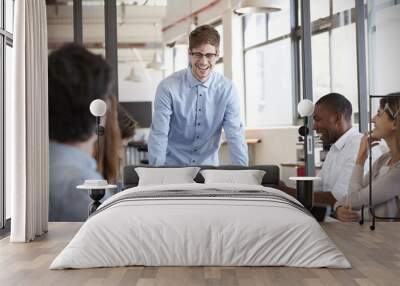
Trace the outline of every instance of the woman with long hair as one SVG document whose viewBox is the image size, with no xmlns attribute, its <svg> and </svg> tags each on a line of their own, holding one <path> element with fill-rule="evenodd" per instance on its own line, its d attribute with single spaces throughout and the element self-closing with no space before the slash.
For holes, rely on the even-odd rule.
<svg viewBox="0 0 400 286">
<path fill-rule="evenodd" d="M 381 98 L 378 113 L 373 118 L 374 128 L 370 136 L 367 134 L 362 138 L 356 162 L 350 182 L 347 196 L 335 204 L 335 213 L 337 218 L 342 221 L 355 221 L 359 219 L 359 213 L 354 211 L 361 209 L 363 205 L 369 205 L 369 173 L 363 177 L 364 169 L 364 164 L 368 157 L 369 139 L 372 147 L 383 138 L 390 150 L 375 161 L 372 167 L 372 195 L 374 207 L 384 214 L 381 215 L 392 217 L 398 214 L 399 210 L 398 197 L 400 194 L 400 93 L 394 93 Z"/>
<path fill-rule="evenodd" d="M 119 157 L 119 153 L 122 145 L 121 138 L 121 132 L 118 123 L 118 103 L 115 96 L 111 96 L 107 103 L 108 106 L 105 118 L 104 135 L 100 137 L 100 156 L 97 163 L 98 170 L 109 183 L 116 184 L 119 171 L 119 166 L 120 162 Z M 95 150 L 95 154 L 96 154 L 98 146 L 96 141 Z"/>
<path fill-rule="evenodd" d="M 108 102 L 108 107 L 106 115 L 105 129 L 104 136 L 100 136 L 100 157 L 98 161 L 98 170 L 109 183 L 117 184 L 121 176 L 121 163 L 123 159 L 123 149 L 127 144 L 127 143 L 133 136 L 137 127 L 137 123 L 117 101 L 115 96 L 112 96 Z M 98 145 L 96 143 L 95 148 L 97 152 Z"/>
</svg>

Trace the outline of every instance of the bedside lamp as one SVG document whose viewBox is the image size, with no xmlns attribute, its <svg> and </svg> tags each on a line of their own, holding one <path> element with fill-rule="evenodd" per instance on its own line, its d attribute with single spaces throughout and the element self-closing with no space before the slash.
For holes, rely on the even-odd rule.
<svg viewBox="0 0 400 286">
<path fill-rule="evenodd" d="M 327 208 L 325 205 L 319 204 L 314 204 L 313 199 L 313 182 L 321 180 L 321 178 L 317 177 L 313 177 L 308 176 L 304 177 L 292 177 L 289 179 L 296 182 L 297 198 L 312 214 L 318 221 L 323 221 L 325 217 Z M 307 99 L 302 99 L 297 106 L 297 110 L 299 114 L 304 120 L 303 126 L 299 127 L 299 134 L 304 137 L 304 156 L 305 164 L 307 164 L 307 155 L 309 152 L 308 148 L 312 148 L 312 136 L 309 135 L 310 131 L 307 126 L 308 122 L 308 117 L 314 113 L 314 105 L 312 101 Z"/>
<path fill-rule="evenodd" d="M 96 211 L 96 210 L 101 204 L 100 200 L 104 197 L 105 193 L 105 189 L 113 188 L 116 186 L 108 185 L 107 180 L 85 180 L 84 184 L 76 187 L 79 189 L 89 190 L 89 195 L 93 202 L 89 206 L 88 212 L 89 216 Z M 105 115 L 107 110 L 107 106 L 105 102 L 100 99 L 96 99 L 91 102 L 89 108 L 92 115 L 96 117 L 96 123 L 97 145 L 97 161 L 100 162 L 100 142 L 99 140 L 100 136 L 104 135 L 104 127 L 100 125 L 100 118 Z"/>
<path fill-rule="evenodd" d="M 302 99 L 299 103 L 297 107 L 297 110 L 300 116 L 300 117 L 304 118 L 304 121 L 303 126 L 300 127 L 298 132 L 300 133 L 298 134 L 304 137 L 304 155 L 305 163 L 307 163 L 307 159 L 309 134 L 309 130 L 307 126 L 308 124 L 308 117 L 312 115 L 314 111 L 314 105 L 312 101 L 307 99 Z"/>
<path fill-rule="evenodd" d="M 100 125 L 100 118 L 105 115 L 106 111 L 107 111 L 107 107 L 106 103 L 102 100 L 100 99 L 96 99 L 91 102 L 90 107 L 90 113 L 96 117 L 96 130 L 98 146 L 97 151 L 97 159 L 99 163 L 100 157 L 100 144 L 99 137 L 103 135 L 104 135 L 104 127 Z"/>
</svg>

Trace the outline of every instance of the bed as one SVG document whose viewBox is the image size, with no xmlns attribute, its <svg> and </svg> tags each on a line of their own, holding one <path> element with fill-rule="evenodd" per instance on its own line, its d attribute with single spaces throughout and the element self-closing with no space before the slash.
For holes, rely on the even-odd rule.
<svg viewBox="0 0 400 286">
<path fill-rule="evenodd" d="M 310 213 L 295 199 L 272 187 L 279 182 L 279 169 L 275 166 L 255 166 L 251 167 L 267 171 L 262 180 L 263 185 L 193 183 L 147 186 L 137 186 L 138 178 L 133 166 L 125 168 L 125 183 L 129 188 L 106 200 L 92 216 L 87 220 L 73 239 L 51 264 L 50 269 L 109 267 L 136 265 L 153 266 L 277 266 L 351 268 L 350 264 L 341 252 L 330 239 Z M 196 181 L 202 181 L 201 176 L 197 176 Z M 239 167 L 220 167 L 230 169 Z"/>
</svg>

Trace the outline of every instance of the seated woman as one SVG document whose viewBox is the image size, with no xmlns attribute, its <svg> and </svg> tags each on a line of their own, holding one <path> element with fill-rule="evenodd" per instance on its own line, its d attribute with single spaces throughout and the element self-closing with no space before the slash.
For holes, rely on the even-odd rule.
<svg viewBox="0 0 400 286">
<path fill-rule="evenodd" d="M 379 140 L 384 139 L 389 148 L 389 152 L 382 155 L 372 166 L 372 201 L 376 209 L 383 212 L 382 216 L 393 216 L 397 215 L 399 211 L 398 198 L 400 194 L 400 92 L 386 96 L 380 100 L 380 106 L 377 114 L 373 117 L 374 129 L 370 137 L 366 135 L 362 138 L 355 167 L 354 167 L 347 196 L 335 203 L 335 213 L 337 218 L 342 221 L 357 221 L 359 218 L 359 213 L 353 210 L 360 210 L 362 206 L 369 204 L 369 173 L 363 177 L 364 168 L 364 164 L 368 156 L 368 137 L 373 147 Z"/>
<path fill-rule="evenodd" d="M 117 180 L 117 176 L 119 168 L 119 163 L 118 154 L 121 147 L 121 132 L 118 124 L 117 113 L 117 108 L 118 104 L 117 100 L 115 96 L 111 96 L 107 102 L 107 112 L 105 117 L 104 132 L 104 136 L 99 137 L 100 143 L 100 156 L 97 162 L 97 168 L 100 174 L 111 184 L 115 184 Z M 95 147 L 94 154 L 97 154 L 97 149 L 99 146 L 97 141 Z"/>
</svg>

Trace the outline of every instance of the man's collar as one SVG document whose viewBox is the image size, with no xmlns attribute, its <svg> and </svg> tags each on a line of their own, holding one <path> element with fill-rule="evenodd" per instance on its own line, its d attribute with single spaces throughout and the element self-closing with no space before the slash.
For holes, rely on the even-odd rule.
<svg viewBox="0 0 400 286">
<path fill-rule="evenodd" d="M 194 75 L 193 75 L 191 67 L 189 65 L 186 72 L 187 78 L 190 88 L 192 88 L 196 86 L 201 85 L 207 88 L 209 88 L 210 85 L 214 76 L 214 72 L 212 71 L 208 79 L 204 82 L 199 81 Z"/>
<path fill-rule="evenodd" d="M 357 129 L 354 127 L 353 127 L 348 130 L 333 144 L 338 150 L 342 149 L 345 145 L 349 138 L 350 137 L 354 134 L 358 133 Z"/>
</svg>

